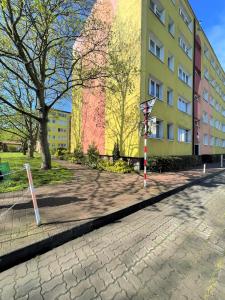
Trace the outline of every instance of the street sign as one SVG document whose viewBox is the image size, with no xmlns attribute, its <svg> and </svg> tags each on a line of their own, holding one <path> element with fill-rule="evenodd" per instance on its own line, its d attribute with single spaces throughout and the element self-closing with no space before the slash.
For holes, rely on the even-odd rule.
<svg viewBox="0 0 225 300">
<path fill-rule="evenodd" d="M 146 107 L 146 103 L 147 105 L 148 113 L 152 113 L 151 112 L 156 100 L 156 98 L 153 98 L 153 99 L 146 101 L 140 104 L 140 110 L 144 111 Z"/>
</svg>

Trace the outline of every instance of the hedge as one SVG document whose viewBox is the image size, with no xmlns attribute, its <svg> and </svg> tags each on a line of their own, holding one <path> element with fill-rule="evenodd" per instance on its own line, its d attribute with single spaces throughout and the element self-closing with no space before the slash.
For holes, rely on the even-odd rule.
<svg viewBox="0 0 225 300">
<path fill-rule="evenodd" d="M 170 171 L 183 170 L 196 167 L 202 164 L 202 158 L 199 156 L 167 156 L 161 157 L 156 156 L 152 157 L 149 157 L 148 162 L 148 166 L 150 170 L 150 171 L 157 172 L 166 172 Z"/>
</svg>

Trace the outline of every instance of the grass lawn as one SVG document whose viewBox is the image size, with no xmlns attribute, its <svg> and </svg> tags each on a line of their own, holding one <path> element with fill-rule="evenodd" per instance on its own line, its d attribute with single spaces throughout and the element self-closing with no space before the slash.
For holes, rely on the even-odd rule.
<svg viewBox="0 0 225 300">
<path fill-rule="evenodd" d="M 35 158 L 31 159 L 28 158 L 21 153 L 0 153 L 0 158 L 1 162 L 8 162 L 10 167 L 10 171 L 19 171 L 9 176 L 11 177 L 0 182 L 0 193 L 20 190 L 24 189 L 28 187 L 28 182 L 26 174 L 26 171 L 22 169 L 25 163 L 29 163 L 31 167 L 32 174 L 35 188 L 36 187 L 47 184 L 54 184 L 66 182 L 72 179 L 72 175 L 73 175 L 72 171 L 62 167 L 56 162 L 52 162 L 52 169 L 47 171 L 43 170 L 40 170 L 41 160 L 40 156 L 36 156 Z"/>
</svg>

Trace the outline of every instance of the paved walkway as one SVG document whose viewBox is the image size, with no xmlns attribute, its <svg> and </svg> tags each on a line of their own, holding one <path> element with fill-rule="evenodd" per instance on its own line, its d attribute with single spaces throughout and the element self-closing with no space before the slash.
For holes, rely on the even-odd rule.
<svg viewBox="0 0 225 300">
<path fill-rule="evenodd" d="M 224 199 L 225 191 L 225 175 L 224 173 L 197 186 L 187 189 L 156 204 L 109 225 L 68 243 L 0 274 L 0 300 L 25 299 L 68 300 L 72 299 L 99 300 L 151 299 L 168 300 L 221 300 L 225 299 L 225 203 Z"/>
<path fill-rule="evenodd" d="M 74 170 L 74 179 L 66 184 L 47 186 L 36 189 L 38 204 L 43 225 L 39 227 L 35 226 L 33 208 L 29 193 L 23 192 L 0 194 L 0 214 L 3 213 L 16 201 L 17 204 L 8 212 L 1 217 L 0 224 L 0 256 L 58 233 L 88 221 L 105 215 L 149 198 L 203 176 L 202 170 L 194 170 L 175 173 L 153 174 L 149 175 L 148 189 L 143 190 L 143 177 L 137 174 L 116 174 L 91 170 L 84 166 L 71 164 L 63 161 L 61 163 Z M 219 171 L 217 168 L 212 168 L 207 171 L 208 174 Z"/>
</svg>

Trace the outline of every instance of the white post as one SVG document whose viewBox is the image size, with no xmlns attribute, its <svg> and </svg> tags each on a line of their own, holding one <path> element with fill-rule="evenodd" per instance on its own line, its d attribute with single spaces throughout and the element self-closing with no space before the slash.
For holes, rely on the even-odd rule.
<svg viewBox="0 0 225 300">
<path fill-rule="evenodd" d="M 223 153 L 221 156 L 221 168 L 223 168 Z"/>
<path fill-rule="evenodd" d="M 36 223 L 38 227 L 41 223 L 41 221 L 38 207 L 35 193 L 34 189 L 32 176 L 30 168 L 30 166 L 28 163 L 24 165 L 25 168 L 27 172 L 27 174 L 29 185 L 30 190 L 32 198 L 34 210 L 36 222 Z"/>
<path fill-rule="evenodd" d="M 147 145 L 148 129 L 148 105 L 146 101 L 144 111 L 144 123 L 145 127 L 144 140 L 144 188 L 146 188 L 147 184 Z"/>
<path fill-rule="evenodd" d="M 203 172 L 205 175 L 206 171 L 206 164 L 204 164 L 203 167 Z"/>
</svg>

